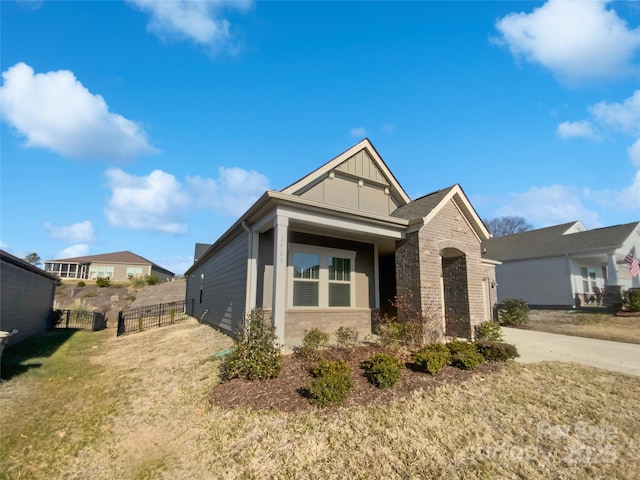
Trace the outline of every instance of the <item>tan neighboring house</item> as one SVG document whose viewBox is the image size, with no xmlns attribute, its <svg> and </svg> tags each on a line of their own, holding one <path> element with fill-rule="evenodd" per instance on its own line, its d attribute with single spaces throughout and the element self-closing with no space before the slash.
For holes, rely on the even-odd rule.
<svg viewBox="0 0 640 480">
<path fill-rule="evenodd" d="M 118 252 L 71 258 L 44 261 L 44 270 L 62 279 L 85 279 L 94 280 L 99 277 L 108 278 L 113 281 L 126 281 L 131 277 L 143 277 L 147 275 L 157 276 L 161 282 L 175 279 L 174 273 L 140 256 L 129 251 Z"/>
<path fill-rule="evenodd" d="M 51 314 L 53 307 L 58 279 L 54 276 L 31 264 L 0 249 L 0 330 L 10 332 L 14 330 L 19 331 L 8 338 L 8 345 L 11 345 L 33 335 L 44 332 L 48 327 Z"/>
<path fill-rule="evenodd" d="M 364 334 L 371 334 L 377 313 L 393 311 L 391 303 L 397 295 L 428 317 L 435 337 L 451 336 L 472 338 L 474 326 L 491 318 L 495 297 L 495 262 L 481 259 L 481 242 L 490 235 L 459 185 L 454 185 L 412 201 L 371 143 L 367 138 L 281 191 L 267 191 L 213 244 L 197 256 L 198 260 L 188 269 L 186 299 L 195 298 L 194 316 L 232 334 L 246 313 L 257 307 L 269 309 L 280 341 L 289 344 L 300 340 L 306 329 L 316 327 L 332 335 L 341 326 L 353 328 Z"/>
</svg>

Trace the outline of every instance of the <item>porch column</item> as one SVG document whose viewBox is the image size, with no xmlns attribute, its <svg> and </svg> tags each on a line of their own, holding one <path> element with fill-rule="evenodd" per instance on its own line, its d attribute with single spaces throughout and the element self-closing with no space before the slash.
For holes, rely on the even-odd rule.
<svg viewBox="0 0 640 480">
<path fill-rule="evenodd" d="M 247 228 L 247 233 L 249 238 L 247 272 L 247 280 L 248 286 L 247 290 L 245 311 L 247 315 L 256 307 L 257 287 L 257 265 L 259 250 L 259 234 Z"/>
<path fill-rule="evenodd" d="M 288 241 L 288 232 L 289 218 L 279 215 L 277 215 L 274 221 L 274 249 L 273 282 L 272 311 L 272 319 L 276 329 L 279 344 L 284 344 L 285 332 L 286 286 L 287 288 L 287 263 Z"/>
<path fill-rule="evenodd" d="M 618 270 L 616 260 L 614 254 L 608 254 L 607 275 L 607 285 L 615 286 L 619 285 L 619 281 Z"/>
</svg>

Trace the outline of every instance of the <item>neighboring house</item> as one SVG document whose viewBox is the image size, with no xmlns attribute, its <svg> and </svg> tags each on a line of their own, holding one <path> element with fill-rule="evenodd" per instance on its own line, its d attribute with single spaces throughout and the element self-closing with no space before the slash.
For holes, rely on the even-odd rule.
<svg viewBox="0 0 640 480">
<path fill-rule="evenodd" d="M 589 307 L 619 304 L 621 291 L 640 285 L 638 276 L 633 277 L 630 272 L 630 265 L 625 259 L 640 255 L 640 222 L 588 230 L 579 221 L 564 224 L 501 237 L 492 238 L 483 242 L 483 256 L 501 262 L 496 271 L 499 301 L 509 298 L 520 298 L 537 307 L 560 307 L 564 308 Z"/>
<path fill-rule="evenodd" d="M 53 307 L 58 279 L 54 276 L 31 264 L 0 249 L 0 330 L 10 332 L 15 329 L 18 333 L 9 337 L 8 346 L 33 335 L 44 332 L 48 326 Z"/>
<path fill-rule="evenodd" d="M 108 278 L 113 281 L 126 281 L 131 277 L 143 277 L 147 275 L 157 276 L 161 282 L 175 279 L 174 273 L 144 258 L 129 251 L 111 253 L 63 259 L 49 260 L 44 262 L 44 270 L 63 279 L 89 279 L 94 280 L 99 277 Z"/>
<path fill-rule="evenodd" d="M 458 184 L 412 201 L 369 141 L 365 139 L 300 180 L 280 191 L 268 191 L 209 248 L 187 272 L 187 299 L 195 298 L 194 316 L 232 334 L 246 313 L 257 307 L 270 310 L 280 342 L 303 338 L 305 329 L 316 327 L 332 335 L 341 326 L 352 328 L 370 335 L 377 313 L 394 312 L 391 303 L 396 295 L 428 318 L 433 339 L 438 341 L 444 335 L 470 338 L 475 325 L 491 318 L 495 295 L 495 262 L 482 260 L 480 245 L 490 235 Z"/>
</svg>

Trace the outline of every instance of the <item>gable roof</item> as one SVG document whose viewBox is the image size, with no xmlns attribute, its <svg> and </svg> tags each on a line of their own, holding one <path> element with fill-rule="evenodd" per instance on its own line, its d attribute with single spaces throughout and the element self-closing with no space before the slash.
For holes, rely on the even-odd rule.
<svg viewBox="0 0 640 480">
<path fill-rule="evenodd" d="M 572 222 L 501 237 L 494 237 L 483 242 L 483 246 L 486 250 L 485 256 L 495 260 L 504 261 L 561 256 L 607 250 L 611 252 L 622 246 L 625 241 L 638 226 L 640 222 L 634 222 L 626 224 L 583 231 L 576 231 L 575 226 L 580 222 Z"/>
<path fill-rule="evenodd" d="M 118 264 L 141 265 L 139 264 L 149 265 L 172 274 L 174 273 L 149 260 L 130 251 L 121 251 L 110 253 L 61 259 L 47 260 L 46 263 L 50 263 L 54 262 L 59 263 L 96 263 L 100 262 Z"/>
<path fill-rule="evenodd" d="M 461 211 L 464 217 L 479 239 L 481 240 L 491 237 L 484 224 L 471 204 L 459 184 L 455 184 L 451 186 L 431 193 L 415 200 L 406 205 L 400 207 L 393 212 L 390 216 L 407 219 L 412 223 L 422 222 L 425 225 L 431 221 L 444 206 L 448 201 L 452 200 Z"/>
<path fill-rule="evenodd" d="M 371 160 L 388 185 L 390 193 L 397 199 L 399 204 L 402 205 L 409 203 L 411 200 L 372 144 L 366 137 L 361 141 L 331 160 L 309 174 L 285 188 L 281 190 L 281 193 L 297 195 L 310 186 L 329 175 L 333 170 L 340 170 L 344 172 L 349 171 L 344 164 L 353 157 L 359 153 L 364 151 Z"/>
</svg>

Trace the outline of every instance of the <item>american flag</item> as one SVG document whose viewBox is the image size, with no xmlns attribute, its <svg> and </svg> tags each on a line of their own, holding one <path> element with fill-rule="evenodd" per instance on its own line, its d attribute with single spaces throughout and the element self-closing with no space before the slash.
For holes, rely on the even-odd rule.
<svg viewBox="0 0 640 480">
<path fill-rule="evenodd" d="M 632 277 L 635 277 L 639 275 L 640 271 L 640 267 L 639 262 L 637 258 L 633 258 L 631 263 L 630 266 L 630 273 Z"/>
<path fill-rule="evenodd" d="M 632 248 L 626 256 L 624 261 L 630 265 L 629 270 L 632 277 L 637 277 L 640 273 L 640 265 L 638 260 L 634 254 L 635 248 Z"/>
</svg>

